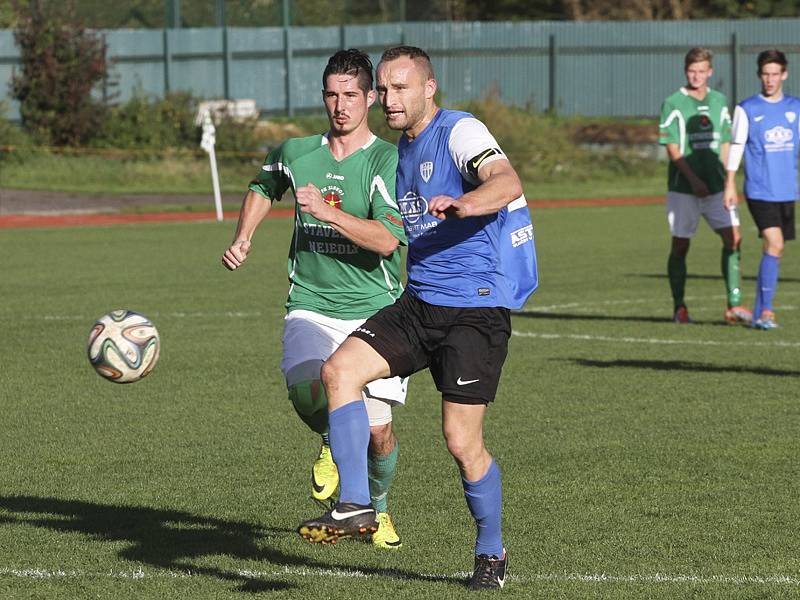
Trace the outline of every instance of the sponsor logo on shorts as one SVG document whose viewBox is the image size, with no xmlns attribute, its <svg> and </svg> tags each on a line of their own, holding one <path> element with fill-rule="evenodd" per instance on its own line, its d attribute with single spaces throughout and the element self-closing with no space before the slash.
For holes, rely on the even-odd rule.
<svg viewBox="0 0 800 600">
<path fill-rule="evenodd" d="M 376 337 L 374 333 L 370 331 L 370 330 L 363 327 L 358 327 L 353 331 L 362 333 L 368 336 L 373 338 Z"/>
<path fill-rule="evenodd" d="M 477 291 L 478 296 L 488 296 L 492 293 L 491 292 L 490 288 L 478 288 Z"/>
<path fill-rule="evenodd" d="M 517 247 L 526 243 L 533 240 L 533 228 L 532 224 L 528 224 L 521 228 L 511 232 L 511 242 L 513 247 Z"/>
<path fill-rule="evenodd" d="M 479 380 L 481 379 L 462 380 L 460 376 L 459 376 L 456 383 L 460 386 L 467 385 L 481 381 Z"/>
</svg>

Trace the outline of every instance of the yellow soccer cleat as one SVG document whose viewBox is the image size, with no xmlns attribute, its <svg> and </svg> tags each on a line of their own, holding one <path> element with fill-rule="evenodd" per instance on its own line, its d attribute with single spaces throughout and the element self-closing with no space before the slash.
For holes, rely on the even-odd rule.
<svg viewBox="0 0 800 600">
<path fill-rule="evenodd" d="M 332 458 L 330 447 L 323 444 L 321 448 L 319 456 L 314 463 L 312 470 L 311 482 L 312 486 L 312 497 L 317 500 L 324 501 L 330 498 L 336 490 L 339 484 L 339 478 L 338 469 Z"/>
<path fill-rule="evenodd" d="M 378 529 L 372 536 L 372 544 L 378 547 L 388 549 L 396 549 L 401 547 L 402 543 L 395 529 L 389 514 L 385 512 L 378 513 Z"/>
</svg>

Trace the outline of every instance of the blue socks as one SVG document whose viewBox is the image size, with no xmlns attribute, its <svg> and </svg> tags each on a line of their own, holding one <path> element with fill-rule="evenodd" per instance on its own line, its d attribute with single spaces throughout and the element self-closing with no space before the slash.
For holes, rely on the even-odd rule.
<svg viewBox="0 0 800 600">
<path fill-rule="evenodd" d="M 330 443 L 333 459 L 338 468 L 340 477 L 340 502 L 370 505 L 370 497 L 367 470 L 367 455 L 370 436 L 369 423 L 365 403 L 360 399 L 357 401 L 349 403 L 329 413 L 329 431 Z"/>
<path fill-rule="evenodd" d="M 466 500 L 470 511 L 477 524 L 477 535 L 475 551 L 476 555 L 484 554 L 502 557 L 503 551 L 501 528 L 502 495 L 500 471 L 493 459 L 488 470 L 481 480 L 472 482 L 462 479 Z"/>
<path fill-rule="evenodd" d="M 757 279 L 756 296 L 753 313 L 754 321 L 760 318 L 762 310 L 772 310 L 772 304 L 778 281 L 780 259 L 778 257 L 763 253 L 761 260 Z"/>
</svg>

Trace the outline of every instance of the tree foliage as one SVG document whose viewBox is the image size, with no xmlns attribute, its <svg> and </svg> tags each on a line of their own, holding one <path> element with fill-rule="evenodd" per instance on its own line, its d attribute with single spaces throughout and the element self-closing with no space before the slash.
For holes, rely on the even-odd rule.
<svg viewBox="0 0 800 600">
<path fill-rule="evenodd" d="M 89 32 L 70 18 L 69 4 L 64 5 L 65 12 L 46 9 L 39 0 L 18 1 L 14 2 L 17 10 L 17 23 L 14 35 L 21 54 L 21 68 L 11 79 L 11 93 L 20 103 L 20 112 L 24 127 L 41 142 L 56 145 L 73 145 L 85 142 L 101 125 L 105 112 L 104 104 L 92 97 L 92 90 L 107 76 L 106 45 L 98 35 Z"/>
</svg>

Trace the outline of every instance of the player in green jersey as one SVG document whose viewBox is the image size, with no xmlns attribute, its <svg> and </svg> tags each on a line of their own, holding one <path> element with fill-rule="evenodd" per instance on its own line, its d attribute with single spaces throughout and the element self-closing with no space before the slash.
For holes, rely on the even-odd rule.
<svg viewBox="0 0 800 600">
<path fill-rule="evenodd" d="M 250 252 L 252 236 L 273 205 L 291 187 L 296 199 L 294 233 L 288 257 L 289 290 L 283 337 L 283 357 L 281 365 L 292 404 L 302 420 L 323 438 L 321 452 L 312 469 L 312 497 L 328 502 L 338 486 L 338 473 L 329 450 L 326 392 L 320 381 L 320 367 L 344 339 L 379 309 L 394 302 L 403 289 L 400 280 L 400 246 L 407 244 L 395 195 L 397 148 L 375 136 L 368 127 L 367 110 L 375 100 L 371 62 L 366 54 L 355 49 L 334 53 L 323 74 L 323 98 L 331 129 L 325 134 L 289 139 L 269 154 L 244 199 L 234 240 L 221 259 L 229 270 L 240 268 Z M 379 526 L 372 539 L 377 546 L 393 549 L 401 545 L 388 513 L 386 496 L 395 471 L 399 447 L 391 426 L 391 405 L 405 403 L 407 379 L 394 378 L 372 381 L 362 390 L 370 420 L 370 451 L 368 460 L 371 498 L 378 516 Z"/>
<path fill-rule="evenodd" d="M 709 88 L 708 82 L 713 73 L 711 52 L 704 48 L 693 48 L 685 56 L 686 85 L 665 99 L 661 109 L 660 143 L 666 146 L 669 158 L 668 177 L 667 212 L 672 239 L 671 251 L 668 262 L 668 275 L 674 303 L 673 320 L 677 323 L 691 323 L 684 299 L 686 276 L 686 258 L 701 215 L 721 239 L 723 244 L 721 266 L 726 286 L 727 307 L 723 317 L 730 323 L 750 323 L 752 314 L 742 304 L 739 267 L 740 259 L 739 219 L 735 206 L 726 209 L 723 199 L 725 180 L 724 164 L 729 149 L 731 137 L 731 121 L 725 96 Z"/>
</svg>

